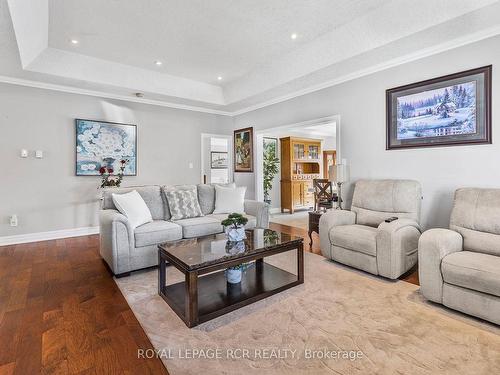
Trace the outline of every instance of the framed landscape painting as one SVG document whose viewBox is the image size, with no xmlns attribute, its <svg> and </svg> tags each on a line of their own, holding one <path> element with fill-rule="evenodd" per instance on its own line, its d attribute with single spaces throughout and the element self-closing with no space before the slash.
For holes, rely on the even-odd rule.
<svg viewBox="0 0 500 375">
<path fill-rule="evenodd" d="M 135 176 L 137 173 L 137 131 L 135 125 L 124 124 L 80 119 L 76 119 L 76 176 L 100 176 L 99 169 L 102 167 L 110 168 L 118 172 L 121 164 L 121 160 L 127 160 L 124 172 L 124 176 Z"/>
<path fill-rule="evenodd" d="M 211 169 L 227 169 L 228 167 L 228 153 L 226 152 L 218 152 L 212 151 L 211 154 Z"/>
<path fill-rule="evenodd" d="M 491 80 L 492 66 L 487 66 L 480 68 L 466 71 L 387 90 L 386 94 L 387 114 L 387 132 L 386 149 L 394 149 L 416 147 L 428 147 L 491 143 Z"/>
<path fill-rule="evenodd" d="M 253 127 L 241 129 L 234 131 L 234 156 L 235 172 L 253 172 Z"/>
</svg>

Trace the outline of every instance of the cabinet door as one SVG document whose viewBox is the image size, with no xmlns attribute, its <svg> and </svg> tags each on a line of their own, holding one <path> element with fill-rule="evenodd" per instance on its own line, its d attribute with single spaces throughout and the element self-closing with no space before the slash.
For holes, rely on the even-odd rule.
<svg viewBox="0 0 500 375">
<path fill-rule="evenodd" d="M 312 207 L 314 204 L 314 197 L 313 186 L 312 181 L 308 181 L 303 183 L 303 205 L 306 206 Z"/>
<path fill-rule="evenodd" d="M 292 185 L 292 202 L 294 207 L 301 206 L 303 205 L 302 199 L 303 193 L 303 186 L 302 182 L 293 182 Z"/>
<path fill-rule="evenodd" d="M 305 159 L 305 144 L 299 143 L 295 143 L 294 141 L 293 146 L 293 158 L 294 160 L 298 160 Z"/>
</svg>

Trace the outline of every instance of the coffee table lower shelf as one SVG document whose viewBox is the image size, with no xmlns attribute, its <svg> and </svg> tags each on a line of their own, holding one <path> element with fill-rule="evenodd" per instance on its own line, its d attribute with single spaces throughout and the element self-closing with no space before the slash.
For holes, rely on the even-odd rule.
<svg viewBox="0 0 500 375">
<path fill-rule="evenodd" d="M 296 275 L 264 262 L 258 262 L 243 273 L 242 280 L 239 284 L 228 284 L 223 270 L 197 277 L 197 322 L 191 322 L 186 315 L 187 306 L 186 305 L 187 285 L 185 281 L 163 287 L 159 292 L 161 296 L 184 322 L 190 327 L 215 318 L 229 312 L 260 300 L 302 283 Z"/>
</svg>

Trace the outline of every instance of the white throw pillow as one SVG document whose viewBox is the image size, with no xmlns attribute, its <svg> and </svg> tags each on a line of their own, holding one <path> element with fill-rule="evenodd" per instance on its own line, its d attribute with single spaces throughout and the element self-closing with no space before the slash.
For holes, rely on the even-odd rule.
<svg viewBox="0 0 500 375">
<path fill-rule="evenodd" d="M 131 191 L 131 192 L 123 194 L 117 194 L 113 193 L 112 198 L 115 205 L 120 212 L 127 217 L 133 229 L 139 226 L 149 222 L 153 221 L 151 213 L 149 209 L 144 200 L 136 190 Z"/>
<path fill-rule="evenodd" d="M 215 207 L 214 214 L 228 213 L 244 213 L 244 200 L 246 189 L 246 187 L 225 187 L 216 185 L 215 188 L 216 192 Z"/>
</svg>

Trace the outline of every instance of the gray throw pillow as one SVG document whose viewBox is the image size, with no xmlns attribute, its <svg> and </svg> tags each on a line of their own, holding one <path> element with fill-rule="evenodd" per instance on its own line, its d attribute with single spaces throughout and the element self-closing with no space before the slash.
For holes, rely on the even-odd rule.
<svg viewBox="0 0 500 375">
<path fill-rule="evenodd" d="M 179 220 L 189 218 L 204 216 L 199 205 L 196 186 L 192 188 L 186 189 L 174 189 L 166 191 L 165 192 L 171 216 L 171 220 Z"/>
</svg>

